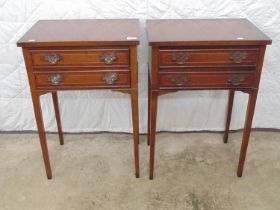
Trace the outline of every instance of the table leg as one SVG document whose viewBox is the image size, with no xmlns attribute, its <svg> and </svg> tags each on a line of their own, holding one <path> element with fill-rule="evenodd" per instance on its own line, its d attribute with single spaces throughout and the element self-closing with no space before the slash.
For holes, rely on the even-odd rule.
<svg viewBox="0 0 280 210">
<path fill-rule="evenodd" d="M 148 78 L 148 121 L 147 136 L 147 145 L 150 145 L 150 134 L 151 128 L 150 128 L 151 126 L 151 122 L 150 124 L 151 118 L 150 120 L 151 116 L 150 110 L 151 96 L 151 89 L 150 78 Z"/>
<path fill-rule="evenodd" d="M 132 114 L 133 128 L 134 146 L 134 150 L 135 168 L 135 172 L 136 178 L 139 178 L 139 124 L 138 107 L 138 90 L 136 89 L 132 89 L 134 90 L 131 90 L 132 109 Z"/>
<path fill-rule="evenodd" d="M 151 91 L 151 99 L 150 110 L 151 108 L 150 117 L 150 154 L 150 179 L 153 179 L 154 166 L 154 162 L 155 144 L 156 124 L 157 112 L 158 92 L 157 91 Z"/>
<path fill-rule="evenodd" d="M 229 90 L 228 103 L 227 113 L 226 122 L 224 136 L 223 140 L 225 144 L 226 143 L 228 142 L 228 137 L 230 125 L 232 112 L 233 104 L 234 100 L 235 90 Z"/>
<path fill-rule="evenodd" d="M 44 126 L 41 109 L 40 100 L 40 94 L 35 92 L 31 92 L 33 103 L 35 116 L 40 140 L 41 148 L 43 156 L 47 178 L 50 179 L 52 178 L 51 166 L 50 165 L 49 157 L 45 133 Z"/>
<path fill-rule="evenodd" d="M 247 149 L 248 146 L 251 129 L 253 118 L 255 107 L 257 96 L 258 91 L 256 90 L 254 90 L 249 93 L 249 98 L 248 102 L 247 109 L 245 124 L 243 133 L 243 137 L 241 147 L 240 154 L 239 163 L 237 171 L 237 176 L 240 177 L 242 176 Z"/>
<path fill-rule="evenodd" d="M 59 109 L 58 100 L 57 92 L 55 91 L 56 92 L 52 92 L 52 96 L 54 108 L 55 114 L 57 125 L 58 132 L 59 136 L 60 145 L 63 145 L 64 143 L 62 131 L 61 121 Z"/>
</svg>

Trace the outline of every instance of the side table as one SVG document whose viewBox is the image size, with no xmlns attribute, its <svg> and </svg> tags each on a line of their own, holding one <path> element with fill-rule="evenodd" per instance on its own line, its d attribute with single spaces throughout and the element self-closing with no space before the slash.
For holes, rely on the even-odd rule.
<svg viewBox="0 0 280 210">
<path fill-rule="evenodd" d="M 187 19 L 182 20 L 147 20 L 147 27 L 148 41 L 150 46 L 150 59 L 148 103 L 148 144 L 150 144 L 150 179 L 153 179 L 154 169 L 155 141 L 158 97 L 160 95 L 181 90 L 215 90 L 222 89 L 229 90 L 229 95 L 226 125 L 224 136 L 224 142 L 227 142 L 234 96 L 235 91 L 241 91 L 249 94 L 249 98 L 243 136 L 237 173 L 238 178 L 242 176 L 243 169 L 246 155 L 255 107 L 265 52 L 266 45 L 273 43 L 269 37 L 268 37 L 246 19 L 199 19 L 195 20 Z"/>
<path fill-rule="evenodd" d="M 64 145 L 58 103 L 57 91 L 95 89 L 104 89 L 120 91 L 126 93 L 131 94 L 133 129 L 134 145 L 135 171 L 136 177 L 139 177 L 139 158 L 138 145 L 139 139 L 138 116 L 138 91 L 137 46 L 139 43 L 139 21 L 135 19 L 121 20 L 100 20 L 46 20 L 38 21 L 16 44 L 22 48 L 28 76 L 40 141 L 47 176 L 48 180 L 52 178 L 52 174 L 40 104 L 40 96 L 47 93 L 51 93 L 52 95 L 59 136 L 60 144 Z"/>
</svg>

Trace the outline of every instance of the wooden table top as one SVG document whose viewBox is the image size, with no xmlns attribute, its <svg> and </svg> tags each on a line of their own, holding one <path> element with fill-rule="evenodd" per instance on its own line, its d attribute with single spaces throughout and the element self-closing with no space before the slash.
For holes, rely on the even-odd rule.
<svg viewBox="0 0 280 210">
<path fill-rule="evenodd" d="M 41 20 L 36 23 L 18 42 L 18 46 L 24 47 L 47 46 L 94 46 L 107 45 L 105 46 L 114 45 L 139 45 L 139 37 L 140 33 L 139 28 L 139 19 L 89 19 L 87 20 Z"/>
<path fill-rule="evenodd" d="M 179 45 L 183 46 L 222 45 L 264 45 L 272 43 L 271 39 L 267 36 L 254 25 L 246 19 L 165 19 L 167 20 L 161 19 L 163 20 L 147 20 L 147 29 L 148 39 L 149 45 L 154 46 L 172 46 Z"/>
</svg>

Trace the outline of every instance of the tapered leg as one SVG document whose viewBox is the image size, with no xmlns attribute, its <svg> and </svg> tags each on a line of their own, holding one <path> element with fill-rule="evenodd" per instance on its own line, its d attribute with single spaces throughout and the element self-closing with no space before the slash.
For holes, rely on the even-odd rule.
<svg viewBox="0 0 280 210">
<path fill-rule="evenodd" d="M 249 93 L 249 98 L 248 102 L 247 109 L 245 124 L 243 133 L 243 137 L 241 147 L 240 154 L 239 163 L 237 171 L 237 176 L 240 177 L 242 176 L 244 164 L 246 156 L 247 148 L 248 146 L 251 129 L 253 118 L 255 107 L 257 96 L 257 90 L 255 90 Z"/>
<path fill-rule="evenodd" d="M 57 125 L 59 137 L 60 145 L 63 145 L 64 143 L 63 135 L 62 130 L 60 115 L 59 109 L 58 100 L 57 92 L 55 91 L 56 92 L 52 92 L 52 97 L 54 106 L 55 114 Z"/>
<path fill-rule="evenodd" d="M 151 110 L 150 115 L 150 135 L 150 179 L 153 179 L 154 166 L 154 162 L 155 144 L 156 124 L 157 112 L 157 108 L 158 92 L 156 91 L 152 91 L 151 94 L 151 102 L 150 106 Z"/>
<path fill-rule="evenodd" d="M 147 145 L 150 145 L 150 132 L 151 128 L 150 130 L 151 122 L 150 124 L 151 118 L 150 120 L 151 115 L 150 111 L 151 95 L 151 89 L 150 78 L 148 78 L 148 121 L 147 136 Z"/>
<path fill-rule="evenodd" d="M 139 178 L 139 124 L 138 107 L 138 90 L 136 89 L 132 89 L 131 91 L 132 109 L 132 114 L 133 128 L 134 146 L 134 150 L 135 168 L 135 172 L 136 178 Z"/>
<path fill-rule="evenodd" d="M 47 178 L 50 179 L 52 178 L 51 166 L 50 165 L 49 157 L 47 145 L 45 133 L 44 126 L 41 109 L 40 100 L 40 96 L 38 93 L 32 92 L 32 97 L 35 115 L 40 141 L 45 167 Z"/>
<path fill-rule="evenodd" d="M 226 122 L 224 136 L 223 140 L 225 144 L 226 143 L 228 142 L 228 137 L 230 125 L 232 112 L 233 105 L 235 92 L 234 90 L 229 90 L 228 104 L 227 113 Z"/>
</svg>

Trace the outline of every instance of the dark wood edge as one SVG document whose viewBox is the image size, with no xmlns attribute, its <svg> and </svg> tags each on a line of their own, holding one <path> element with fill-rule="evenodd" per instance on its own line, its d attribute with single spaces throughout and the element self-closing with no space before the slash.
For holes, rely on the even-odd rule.
<svg viewBox="0 0 280 210">
<path fill-rule="evenodd" d="M 183 41 L 177 41 L 171 42 L 173 41 L 155 42 L 151 41 L 149 42 L 149 46 L 181 46 L 179 47 L 188 46 L 228 46 L 230 45 L 235 46 L 254 45 L 254 46 L 261 45 L 268 45 L 272 44 L 272 40 L 248 40 L 244 41 L 236 40 L 237 41 L 229 40 L 230 41 L 225 40 L 219 41 L 187 41 L 189 42 Z"/>
<path fill-rule="evenodd" d="M 50 92 L 52 92 L 56 90 L 58 91 L 62 91 L 85 90 L 100 90 L 98 89 L 105 90 L 120 90 L 127 89 L 131 90 L 130 85 L 131 84 L 127 84 L 123 85 L 115 85 L 118 87 L 113 87 L 106 85 L 94 86 L 88 85 L 76 87 L 72 85 L 66 86 L 66 85 L 62 87 L 55 87 L 51 88 L 50 86 L 45 86 L 47 87 L 40 86 L 36 88 L 37 91 Z"/>
<path fill-rule="evenodd" d="M 197 90 L 231 90 L 231 89 L 233 90 L 245 92 L 244 91 L 258 90 L 259 89 L 255 87 L 251 87 L 235 88 L 237 87 L 231 88 L 226 88 L 216 87 L 218 88 L 212 87 L 173 87 L 175 88 L 170 87 L 162 88 L 162 87 L 157 90 L 159 91 L 173 91 L 175 90 L 180 91 Z"/>
<path fill-rule="evenodd" d="M 127 53 L 128 55 L 129 51 L 129 47 L 118 47 L 116 46 L 111 48 L 105 47 L 92 48 L 90 47 L 84 47 L 78 48 L 80 47 L 75 48 L 71 47 L 71 48 L 62 47 L 61 49 L 59 48 L 53 48 L 55 49 L 49 48 L 31 48 L 28 50 L 32 53 L 41 53 L 57 51 L 58 52 L 64 52 L 62 53 L 69 52 L 102 52 L 102 51 L 106 52 L 110 50 L 118 52 L 119 51 L 123 51 Z"/>
<path fill-rule="evenodd" d="M 42 70 L 41 71 L 36 69 L 34 70 L 33 71 L 34 74 L 45 74 L 62 73 L 72 74 L 83 73 L 105 73 L 110 72 L 125 73 L 130 73 L 131 70 L 129 68 L 125 68 L 121 69 L 122 68 L 108 69 L 110 68 L 102 69 L 95 69 L 91 68 L 91 69 L 78 70 L 83 68 L 78 68 L 74 71 L 65 71 L 65 69 L 55 68 L 55 71 L 50 69 L 49 71 L 46 67 L 46 69 Z"/>
<path fill-rule="evenodd" d="M 171 74 L 169 73 L 176 74 L 195 74 L 199 75 L 200 74 L 204 74 L 206 73 L 210 75 L 221 74 L 226 74 L 224 73 L 231 74 L 239 74 L 237 73 L 246 74 L 256 74 L 256 70 L 255 69 L 251 70 L 231 70 L 232 68 L 228 67 L 229 70 L 225 70 L 209 71 L 205 70 L 203 71 L 199 69 L 197 70 L 193 70 L 193 69 L 186 71 L 180 71 L 176 69 L 170 69 L 168 72 L 167 70 L 163 71 L 159 71 L 159 74 L 162 75 Z M 184 68 L 187 69 L 188 67 Z M 220 67 L 215 67 L 218 68 Z"/>
<path fill-rule="evenodd" d="M 202 90 L 230 90 L 239 91 L 244 93 L 248 93 L 247 94 L 254 90 L 259 90 L 256 88 L 248 88 L 240 89 L 230 88 L 226 89 L 218 88 L 204 88 L 206 89 L 200 88 L 196 88 L 180 89 L 176 88 L 172 89 L 168 88 L 170 89 L 162 89 L 154 90 L 152 91 L 156 91 L 158 92 L 158 96 L 160 96 L 176 92 L 181 91 L 185 91 Z"/>
<path fill-rule="evenodd" d="M 88 46 L 86 47 L 105 46 L 134 46 L 139 45 L 140 41 L 139 40 L 129 41 L 125 40 L 123 41 L 106 41 L 90 42 L 86 41 L 72 42 L 32 42 L 17 42 L 17 46 L 20 47 L 55 47 L 60 46 L 67 47 L 71 47 L 75 46 L 79 47 Z"/>
<path fill-rule="evenodd" d="M 165 90 L 163 91 L 159 90 L 158 92 L 158 96 L 166 95 L 167 94 L 174 93 L 180 90 L 174 90 L 176 89 L 172 90 Z"/>
<path fill-rule="evenodd" d="M 73 71 L 77 71 L 77 69 L 80 71 L 85 71 L 89 70 L 102 71 L 123 71 L 127 70 L 130 71 L 129 66 L 130 68 L 130 64 L 120 65 L 109 65 L 97 65 L 91 64 L 93 65 L 86 65 L 82 66 L 76 65 L 62 65 L 58 66 L 54 65 L 53 66 L 49 65 L 34 65 L 32 66 L 33 70 L 33 72 L 38 72 L 51 71 L 55 70 L 71 72 Z"/>
<path fill-rule="evenodd" d="M 38 93 L 36 94 L 42 95 L 54 92 L 61 91 L 65 91 L 82 90 L 109 90 L 114 92 L 116 91 L 129 94 L 131 93 L 131 88 L 129 87 L 115 87 L 117 88 L 112 87 L 104 88 L 105 87 L 96 88 L 87 87 L 78 89 L 77 88 L 71 89 L 60 89 L 62 90 L 56 89 L 41 89 L 31 90 L 31 92 Z"/>
<path fill-rule="evenodd" d="M 165 71 L 169 69 L 184 69 L 184 70 L 188 68 L 196 69 L 203 68 L 203 69 L 212 68 L 213 70 L 214 66 L 213 68 L 214 65 L 210 66 L 210 67 L 206 65 L 207 66 L 199 65 L 181 65 L 183 66 L 177 65 L 159 65 L 159 71 Z M 232 64 L 226 65 L 227 64 L 223 65 L 215 65 L 216 68 L 248 68 L 256 68 L 256 64 L 249 65 L 237 64 Z M 224 71 L 219 69 L 216 71 Z M 207 70 L 203 70 L 206 72 L 207 72 Z M 241 70 L 236 70 L 239 71 Z"/>
</svg>

